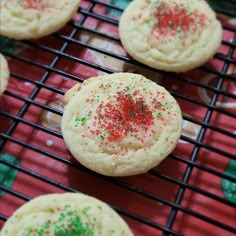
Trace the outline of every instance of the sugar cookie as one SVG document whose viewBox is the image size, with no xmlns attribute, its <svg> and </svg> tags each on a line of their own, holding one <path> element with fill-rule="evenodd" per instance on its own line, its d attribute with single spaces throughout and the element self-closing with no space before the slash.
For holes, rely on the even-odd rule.
<svg viewBox="0 0 236 236">
<path fill-rule="evenodd" d="M 73 96 L 81 89 L 82 83 L 79 82 L 76 84 L 66 92 L 63 98 L 63 101 L 65 105 L 68 103 L 72 96 Z"/>
<path fill-rule="evenodd" d="M 122 14 L 119 24 L 120 39 L 124 47 L 131 56 L 138 61 L 151 67 L 162 70 L 176 72 L 183 72 L 199 66 L 211 59 L 217 51 L 221 43 L 222 35 L 222 28 L 220 23 L 216 18 L 214 11 L 208 5 L 204 0 L 173 0 L 169 1 L 163 0 L 133 0 Z"/>
<path fill-rule="evenodd" d="M 8 64 L 6 60 L 2 54 L 0 52 L 0 95 L 4 92 L 8 84 L 9 75 L 9 71 Z"/>
<path fill-rule="evenodd" d="M 179 139 L 182 125 L 182 120 L 181 111 L 175 99 L 162 87 L 141 75 L 129 73 L 115 73 L 117 74 L 106 75 L 90 78 L 83 83 L 79 91 L 73 95 L 66 106 L 63 114 L 61 127 L 64 140 L 71 153 L 81 164 L 94 171 L 109 176 L 125 176 L 143 173 L 156 166 L 169 154 L 173 151 Z"/>
<path fill-rule="evenodd" d="M 108 235 L 121 236 L 131 236 L 133 235 L 127 224 L 125 222 L 113 209 L 103 202 L 95 198 L 83 194 L 75 193 L 64 193 L 62 194 L 53 194 L 43 195 L 36 198 L 23 205 L 17 210 L 13 214 L 7 221 L 1 231 L 1 236 L 34 236 L 38 235 L 57 236 L 61 235 L 68 236 L 100 236 Z"/>
<path fill-rule="evenodd" d="M 19 39 L 33 39 L 42 37 L 50 34 L 57 31 L 61 28 L 70 20 L 77 10 L 80 0 L 19 0 L 1 0 L 0 5 L 0 35 L 6 36 L 10 38 Z"/>
</svg>

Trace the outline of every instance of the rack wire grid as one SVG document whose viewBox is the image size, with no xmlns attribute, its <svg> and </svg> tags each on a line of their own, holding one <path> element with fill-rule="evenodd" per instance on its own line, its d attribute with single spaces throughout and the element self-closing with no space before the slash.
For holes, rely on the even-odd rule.
<svg viewBox="0 0 236 236">
<path fill-rule="evenodd" d="M 42 39 L 29 41 L 14 41 L 2 37 L 0 50 L 9 60 L 11 75 L 8 87 L 1 99 L 0 124 L 1 128 L 0 139 L 0 154 L 6 153 L 17 158 L 18 162 L 0 158 L 0 164 L 6 168 L 17 171 L 15 182 L 9 187 L 5 181 L 1 181 L 0 189 L 2 194 L 0 200 L 0 222 L 1 228 L 11 214 L 23 204 L 38 195 L 55 192 L 82 192 L 103 200 L 116 210 L 126 221 L 136 235 L 236 235 L 236 216 L 235 191 L 236 179 L 234 175 L 226 170 L 230 163 L 236 160 L 235 150 L 236 126 L 235 93 L 232 89 L 236 80 L 236 30 L 235 25 L 223 23 L 224 35 L 221 48 L 211 62 L 191 72 L 176 74 L 156 70 L 137 62 L 126 55 L 121 45 L 117 29 L 120 15 L 123 9 L 112 4 L 97 0 L 83 1 L 74 20 L 70 22 L 60 31 Z M 141 72 L 166 87 L 177 100 L 183 111 L 184 124 L 181 139 L 175 150 L 160 165 L 144 174 L 130 177 L 115 178 L 99 175 L 81 166 L 70 154 L 64 144 L 60 130 L 60 121 L 63 111 L 62 96 L 71 86 L 93 75 L 116 72 L 121 70 Z M 227 186 L 224 190 L 224 183 L 234 187 L 227 194 Z M 218 11 L 220 17 L 226 19 L 229 15 Z"/>
</svg>

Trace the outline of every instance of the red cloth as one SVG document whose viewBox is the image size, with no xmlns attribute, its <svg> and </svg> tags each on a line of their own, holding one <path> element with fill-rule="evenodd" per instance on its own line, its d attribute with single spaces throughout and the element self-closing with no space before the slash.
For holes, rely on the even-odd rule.
<svg viewBox="0 0 236 236">
<path fill-rule="evenodd" d="M 27 145 L 33 145 L 39 151 L 34 150 L 7 140 L 1 153 L 8 153 L 18 158 L 21 162 L 21 167 L 61 184 L 98 198 L 108 203 L 122 208 L 164 226 L 171 210 L 170 206 L 133 192 L 85 172 L 83 167 L 79 170 L 65 163 L 55 160 L 52 156 L 71 161 L 77 166 L 81 167 L 70 154 L 62 138 L 44 131 L 19 122 L 11 136 Z M 209 103 L 212 93 L 187 81 L 165 78 L 172 75 L 163 76 L 139 67 L 131 66 L 119 60 L 74 44 L 70 44 L 66 51 L 67 54 L 112 70 L 121 70 L 141 73 L 163 85 L 169 90 L 205 104 Z M 235 227 L 235 209 L 210 198 L 187 189 L 184 194 L 181 206 Z M 150 174 L 143 174 L 136 176 L 121 178 L 112 178 L 116 181 L 121 181 L 167 201 L 174 202 L 179 186 Z M 11 58 L 9 64 L 11 72 L 29 78 L 32 82 L 26 82 L 11 76 L 8 91 L 28 99 L 36 86 L 33 82 L 37 83 L 45 74 L 45 69 Z M 216 226 L 206 223 L 179 210 L 172 230 L 178 231 L 186 235 L 216 235 L 233 235 Z M 22 172 L 19 172 L 16 181 L 11 188 L 32 198 L 42 194 L 57 192 L 64 192 L 61 189 Z M 221 179 L 207 172 L 194 167 L 190 179 L 189 184 L 223 198 L 224 196 L 221 190 Z M 51 112 L 31 104 L 23 118 L 28 121 L 56 131 L 60 133 L 60 117 Z M 70 59 L 61 56 L 55 68 L 59 70 L 85 79 L 103 73 L 101 70 L 97 70 Z M 73 39 L 79 39 L 83 42 L 113 53 L 126 56 L 124 49 L 118 43 L 93 34 L 89 34 L 82 30 Z M 201 146 L 196 163 L 223 173 L 230 159 Z M 202 143 L 229 153 L 235 153 L 235 140 L 227 135 L 208 129 Z M 155 170 L 182 182 L 183 175 L 187 167 L 185 163 L 177 161 L 172 158 L 168 158 L 153 170 Z M 56 55 L 37 48 L 26 46 L 17 51 L 18 56 L 49 66 Z M 34 101 L 40 104 L 44 104 L 63 111 L 62 95 L 44 88 L 38 87 L 39 91 Z M 178 98 L 183 114 L 199 121 L 203 121 L 208 111 L 206 107 Z M 197 69 L 178 75 L 196 82 L 213 86 L 219 78 L 217 75 L 201 71 Z M 46 81 L 45 85 L 65 91 L 74 85 L 76 81 L 49 70 L 49 75 Z M 231 132 L 236 132 L 235 119 L 214 110 L 209 124 Z M 88 17 L 83 26 L 88 27 L 118 38 L 117 26 Z M 161 235 L 161 231 L 122 215 L 130 226 L 135 235 Z M 5 194 L 1 199 L 1 213 L 10 216 L 24 201 L 9 194 Z M 4 100 L 4 108 L 16 116 L 25 104 L 25 102 L 5 94 L 2 99 Z M 195 145 L 181 139 L 174 153 L 187 161 L 195 149 Z M 183 127 L 183 135 L 193 140 L 197 139 L 201 126 L 185 120 Z M 217 100 L 217 107 L 236 113 L 236 103 L 232 99 L 219 96 Z M 60 39 L 56 40 L 53 35 L 34 42 L 38 44 L 42 44 L 54 49 L 59 50 L 64 42 Z M 224 62 L 213 58 L 206 66 L 220 72 Z M 223 87 L 235 95 L 236 89 L 236 84 L 226 78 Z M 224 40 L 230 43 L 234 33 L 225 29 L 224 34 Z M 99 4 L 94 8 L 94 12 L 105 14 L 107 10 Z M 226 73 L 236 76 L 236 65 L 232 64 Z M 2 130 L 7 129 L 13 120 L 4 120 Z M 227 54 L 229 47 L 225 45 L 219 49 L 223 54 Z M 71 31 L 69 25 L 60 32 L 66 35 Z M 86 8 L 89 1 L 82 1 L 82 7 Z M 81 16 L 77 14 L 73 20 L 78 21 Z M 223 21 L 231 24 L 227 18 Z"/>
</svg>

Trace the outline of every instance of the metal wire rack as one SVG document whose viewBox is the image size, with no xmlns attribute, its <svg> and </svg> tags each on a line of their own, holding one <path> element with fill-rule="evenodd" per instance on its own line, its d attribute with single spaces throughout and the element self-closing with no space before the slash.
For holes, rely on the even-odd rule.
<svg viewBox="0 0 236 236">
<path fill-rule="evenodd" d="M 69 23 L 59 32 L 40 40 L 16 42 L 29 53 L 21 52 L 17 53 L 7 50 L 8 43 L 0 48 L 1 53 L 10 58 L 11 77 L 9 86 L 3 97 L 4 108 L 0 110 L 0 126 L 2 126 L 0 136 L 0 153 L 7 153 L 17 157 L 21 162 L 21 166 L 0 158 L 0 164 L 19 172 L 13 185 L 9 187 L 2 182 L 0 188 L 5 193 L 0 199 L 0 223 L 1 227 L 14 210 L 27 201 L 38 195 L 54 192 L 81 192 L 92 195 L 110 204 L 128 223 L 136 235 L 208 235 L 212 232 L 218 232 L 214 235 L 236 235 L 236 204 L 225 197 L 221 190 L 217 188 L 223 180 L 236 184 L 235 176 L 225 173 L 225 168 L 230 161 L 236 161 L 235 143 L 236 145 L 236 110 L 222 105 L 226 99 L 231 104 L 236 100 L 236 93 L 229 89 L 236 83 L 236 71 L 230 74 L 231 68 L 236 68 L 236 30 L 234 26 L 223 24 L 224 31 L 231 35 L 230 39 L 223 37 L 222 44 L 224 50 L 217 53 L 213 59 L 217 67 L 205 65 L 195 71 L 195 77 L 190 73 L 179 74 L 167 73 L 150 68 L 135 61 L 126 55 L 101 46 L 101 40 L 120 46 L 119 36 L 100 30 L 99 25 L 106 24 L 117 30 L 119 15 L 123 9 L 98 0 L 90 0 L 78 9 L 79 16 L 77 20 Z M 82 82 L 87 76 L 87 71 L 93 70 L 102 73 L 116 73 L 117 67 L 109 67 L 113 59 L 116 65 L 121 63 L 157 76 L 179 102 L 181 107 L 185 107 L 183 115 L 185 124 L 192 125 L 197 132 L 194 137 L 185 132 L 181 137 L 181 142 L 173 153 L 162 163 L 157 167 L 142 175 L 122 178 L 112 178 L 99 175 L 83 167 L 73 159 L 64 145 L 60 129 L 55 125 L 62 115 L 60 104 L 55 106 L 51 101 L 60 101 L 66 90 L 77 82 Z M 88 51 L 97 57 L 101 57 L 110 63 L 101 65 L 96 61 L 91 61 L 84 56 Z M 206 75 L 214 78 L 212 83 L 205 83 L 201 78 Z M 53 128 L 44 120 L 47 115 L 52 116 Z M 208 98 L 207 102 L 200 99 L 199 91 L 203 91 Z M 96 38 L 100 39 L 93 44 L 88 38 Z M 110 11 L 117 14 L 105 14 Z M 92 28 L 88 21 L 93 21 Z M 85 39 L 81 40 L 81 33 Z M 227 17 L 224 12 L 221 16 Z"/>
</svg>

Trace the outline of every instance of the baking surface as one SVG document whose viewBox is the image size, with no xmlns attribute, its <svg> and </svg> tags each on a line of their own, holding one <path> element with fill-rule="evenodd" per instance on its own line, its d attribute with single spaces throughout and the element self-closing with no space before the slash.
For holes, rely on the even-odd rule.
<svg viewBox="0 0 236 236">
<path fill-rule="evenodd" d="M 130 59 L 120 44 L 118 32 L 118 22 L 122 8 L 128 5 L 128 1 L 109 1 L 83 0 L 78 13 L 70 23 L 56 34 L 38 40 L 28 41 L 15 41 L 0 36 L 0 50 L 8 59 L 11 75 L 7 90 L 0 100 L 0 165 L 19 170 L 13 185 L 9 187 L 4 181 L 0 181 L 0 190 L 5 193 L 0 199 L 0 229 L 3 225 L 5 220 L 20 206 L 33 197 L 52 192 L 78 191 L 91 195 L 110 204 L 126 221 L 136 235 L 211 235 L 235 235 L 236 231 L 236 145 L 236 22 L 229 11 L 229 15 L 222 11 L 218 16 L 224 28 L 222 44 L 219 51 L 211 61 L 200 68 L 181 74 L 164 73 L 139 64 Z M 60 121 L 63 110 L 62 98 L 65 92 L 76 83 L 93 76 L 119 71 L 126 71 L 140 73 L 167 88 L 178 101 L 183 112 L 184 123 L 181 139 L 173 153 L 157 167 L 145 174 L 130 177 L 114 178 L 105 177 L 94 173 L 81 166 L 70 154 L 63 141 L 60 129 Z M 2 158 L 4 152 L 13 156 L 19 161 L 12 164 Z"/>
</svg>

